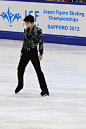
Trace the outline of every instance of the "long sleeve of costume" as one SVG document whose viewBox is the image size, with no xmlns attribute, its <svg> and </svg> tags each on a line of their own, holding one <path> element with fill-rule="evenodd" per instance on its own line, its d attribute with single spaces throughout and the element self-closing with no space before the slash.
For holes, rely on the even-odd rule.
<svg viewBox="0 0 86 129">
<path fill-rule="evenodd" d="M 24 39 L 21 51 L 22 54 L 24 51 L 25 42 L 27 44 L 29 39 L 30 39 L 32 35 L 29 33 L 30 29 L 29 27 L 26 29 L 24 29 Z"/>
<path fill-rule="evenodd" d="M 24 51 L 24 46 L 26 33 L 26 29 L 24 29 L 24 39 L 21 51 L 22 54 Z"/>
<path fill-rule="evenodd" d="M 24 42 L 23 40 L 22 50 L 21 48 L 21 53 L 25 52 L 24 51 Z"/>
<path fill-rule="evenodd" d="M 21 53 L 25 52 L 24 51 L 24 42 L 23 40 L 22 50 L 21 48 Z M 24 40 L 25 38 L 25 28 L 24 30 Z"/>
<path fill-rule="evenodd" d="M 41 57 L 43 53 L 44 55 L 43 50 L 43 39 L 42 34 L 42 30 L 40 30 L 42 29 L 38 30 L 38 37 L 39 49 L 39 50 Z"/>
</svg>

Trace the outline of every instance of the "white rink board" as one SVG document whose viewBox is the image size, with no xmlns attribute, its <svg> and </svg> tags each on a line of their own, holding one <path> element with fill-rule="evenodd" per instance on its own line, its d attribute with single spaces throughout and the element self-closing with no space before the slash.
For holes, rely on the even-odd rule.
<svg viewBox="0 0 86 129">
<path fill-rule="evenodd" d="M 0 1 L 0 30 L 10 31 L 19 32 L 23 32 L 23 30 L 25 26 L 23 20 L 23 19 L 26 15 L 30 14 L 35 16 L 35 23 L 38 27 L 42 28 L 43 32 L 43 34 L 49 34 L 60 35 L 77 36 L 82 37 L 86 37 L 86 31 L 85 33 L 86 27 L 86 6 L 84 5 L 79 5 L 63 4 L 59 4 L 45 3 L 27 2 L 9 1 Z M 14 18 L 17 13 L 17 18 Z M 58 20 L 53 20 L 53 19 L 57 19 Z M 8 12 L 9 9 L 9 14 Z M 20 19 L 19 17 L 20 15 Z"/>
</svg>

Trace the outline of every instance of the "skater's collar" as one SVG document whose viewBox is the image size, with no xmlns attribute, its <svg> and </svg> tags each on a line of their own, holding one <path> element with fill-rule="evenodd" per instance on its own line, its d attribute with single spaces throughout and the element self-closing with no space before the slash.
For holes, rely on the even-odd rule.
<svg viewBox="0 0 86 129">
<path fill-rule="evenodd" d="M 36 26 L 34 24 L 34 27 L 32 28 L 32 32 Z"/>
<path fill-rule="evenodd" d="M 34 26 L 31 31 L 33 31 L 34 30 L 36 26 L 34 24 Z M 26 27 L 28 28 L 26 29 L 30 31 L 30 27 Z"/>
</svg>

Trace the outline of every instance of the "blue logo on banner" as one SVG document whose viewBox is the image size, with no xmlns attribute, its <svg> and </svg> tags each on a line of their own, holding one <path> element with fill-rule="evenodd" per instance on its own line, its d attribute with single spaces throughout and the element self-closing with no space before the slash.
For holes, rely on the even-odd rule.
<svg viewBox="0 0 86 129">
<path fill-rule="evenodd" d="M 5 17 L 6 18 L 10 24 L 9 26 L 12 27 L 12 24 L 16 18 L 18 23 L 19 18 L 20 19 L 22 19 L 20 14 L 19 13 L 13 14 L 10 12 L 10 8 L 9 6 L 7 13 L 3 12 L 2 13 L 1 15 L 0 13 L 1 18 L 2 16 L 4 21 Z"/>
<path fill-rule="evenodd" d="M 39 17 L 39 11 L 35 11 L 35 17 L 34 15 L 35 21 L 36 22 L 37 22 L 37 17 Z M 31 9 L 28 13 L 27 10 L 25 10 L 25 17 L 28 15 L 33 15 L 30 13 L 34 13 L 33 12 Z M 34 23 L 35 26 L 39 27 L 39 24 L 37 23 Z M 25 25 L 25 23 L 23 23 L 23 28 Z"/>
</svg>

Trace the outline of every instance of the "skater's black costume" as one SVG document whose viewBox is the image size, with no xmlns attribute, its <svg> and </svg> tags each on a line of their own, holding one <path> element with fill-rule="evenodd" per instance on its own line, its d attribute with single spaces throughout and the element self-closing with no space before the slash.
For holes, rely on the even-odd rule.
<svg viewBox="0 0 86 129">
<path fill-rule="evenodd" d="M 37 46 L 39 43 L 39 52 L 42 57 L 43 51 L 43 41 L 42 34 L 42 30 L 34 25 L 33 30 L 32 28 L 31 32 L 29 27 L 26 29 L 24 29 L 24 40 L 23 45 L 21 50 L 21 54 L 22 52 L 23 54 L 20 59 L 19 64 L 17 69 L 18 71 L 17 76 L 18 74 L 18 85 L 15 91 L 15 93 L 18 93 L 23 87 L 24 82 L 23 81 L 23 77 L 25 69 L 25 68 L 30 60 L 31 60 L 32 63 L 34 67 L 37 74 L 38 79 L 39 81 L 40 87 L 42 92 L 41 93 L 42 96 L 46 94 L 49 95 L 49 94 L 46 82 L 42 71 L 41 72 L 40 62 L 38 56 Z"/>
</svg>

